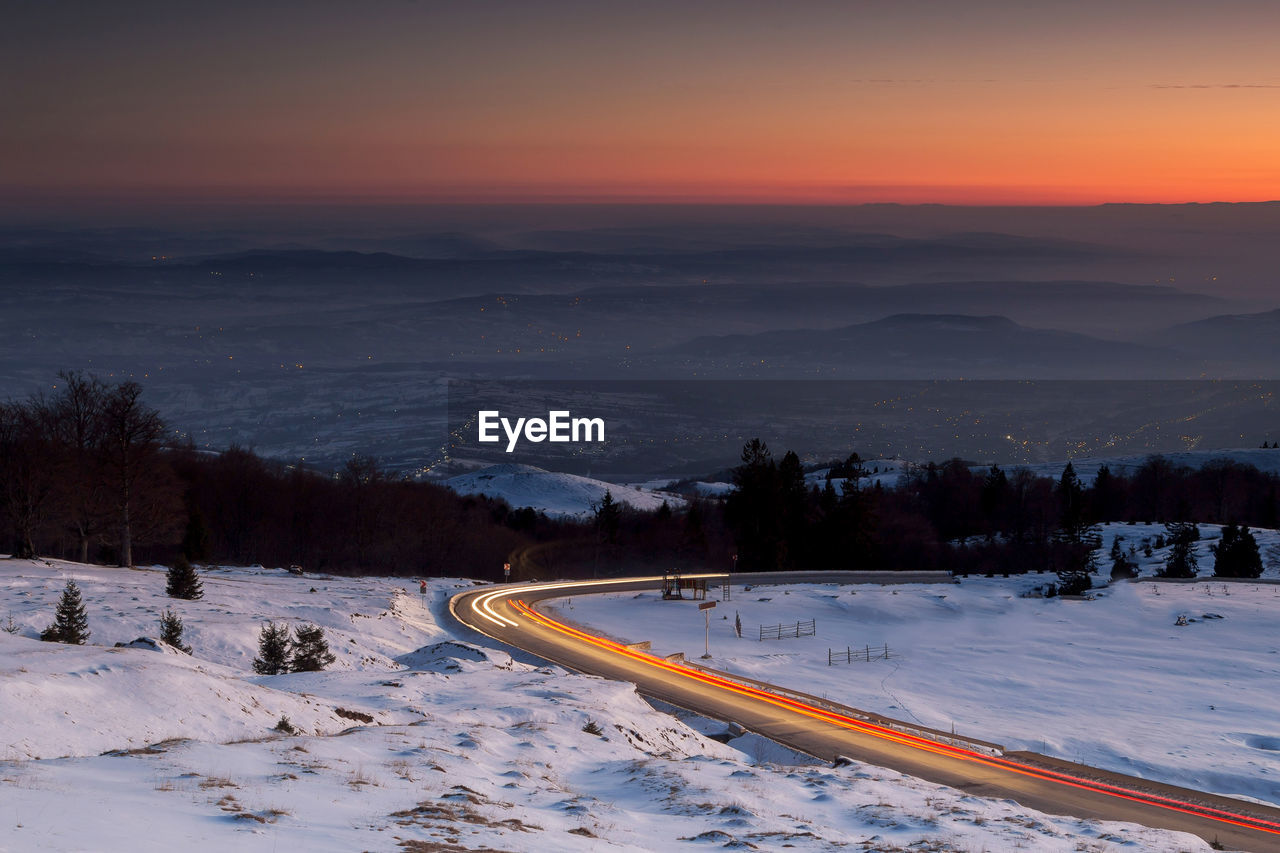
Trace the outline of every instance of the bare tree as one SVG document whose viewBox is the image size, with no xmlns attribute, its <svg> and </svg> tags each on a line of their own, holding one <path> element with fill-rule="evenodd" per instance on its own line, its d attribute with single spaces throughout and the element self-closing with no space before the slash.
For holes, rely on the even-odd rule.
<svg viewBox="0 0 1280 853">
<path fill-rule="evenodd" d="M 102 444 L 119 537 L 118 565 L 124 567 L 133 565 L 132 551 L 137 512 L 145 507 L 147 520 L 151 520 L 161 508 L 152 505 L 148 499 L 153 495 L 145 478 L 155 476 L 160 466 L 161 439 L 164 433 L 164 425 L 157 412 L 145 406 L 140 399 L 142 388 L 135 382 L 125 382 L 111 389 L 104 402 Z"/>
<path fill-rule="evenodd" d="M 60 502 L 64 524 L 76 539 L 79 562 L 88 562 L 90 541 L 102 533 L 109 522 L 110 512 L 102 453 L 105 422 L 104 411 L 108 395 L 108 388 L 96 377 L 66 371 L 59 373 L 60 391 L 48 404 L 52 437 L 61 451 Z"/>
<path fill-rule="evenodd" d="M 375 458 L 361 455 L 351 458 L 341 471 L 339 481 L 349 501 L 350 516 L 345 520 L 348 527 L 350 540 L 354 547 L 354 559 L 357 566 L 368 567 L 372 562 L 372 552 L 382 533 L 390 510 L 387 485 L 390 481 L 386 474 L 380 469 Z"/>
<path fill-rule="evenodd" d="M 13 557 L 30 558 L 36 555 L 36 535 L 52 503 L 56 476 L 51 457 L 52 449 L 44 434 L 44 408 L 35 400 L 27 404 L 0 403 L 0 500 L 11 527 Z"/>
</svg>

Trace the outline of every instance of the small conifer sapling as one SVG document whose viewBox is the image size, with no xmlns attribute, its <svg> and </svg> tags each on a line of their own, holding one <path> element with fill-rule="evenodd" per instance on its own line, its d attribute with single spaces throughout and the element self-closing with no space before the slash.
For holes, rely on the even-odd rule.
<svg viewBox="0 0 1280 853">
<path fill-rule="evenodd" d="M 202 583 L 195 569 L 184 555 L 180 553 L 167 573 L 167 580 L 166 593 L 171 597 L 189 600 L 196 600 L 201 598 L 203 594 Z"/>
<path fill-rule="evenodd" d="M 56 609 L 54 622 L 41 633 L 41 640 L 80 645 L 85 644 L 90 635 L 87 617 L 80 591 L 74 580 L 68 580 Z"/>
<path fill-rule="evenodd" d="M 184 625 L 179 616 L 166 608 L 160 616 L 160 637 L 161 641 L 187 654 L 192 654 L 192 646 L 184 645 L 183 640 Z"/>
</svg>

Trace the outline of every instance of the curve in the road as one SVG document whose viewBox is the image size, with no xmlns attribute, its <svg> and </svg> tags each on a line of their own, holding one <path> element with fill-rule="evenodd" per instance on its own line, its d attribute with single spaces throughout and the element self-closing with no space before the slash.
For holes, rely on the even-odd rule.
<svg viewBox="0 0 1280 853">
<path fill-rule="evenodd" d="M 566 624 L 534 609 L 529 602 L 555 597 L 656 587 L 662 577 L 564 582 L 502 587 L 455 596 L 449 607 L 457 619 L 484 634 L 570 668 L 634 682 L 641 692 L 716 718 L 730 720 L 800 750 L 832 760 L 849 757 L 957 787 L 971 794 L 1009 798 L 1040 810 L 1092 818 L 1128 821 L 1183 831 L 1253 851 L 1280 851 L 1280 810 L 1057 761 L 1058 769 L 1041 765 L 1048 760 L 1028 753 L 1018 753 L 1033 760 L 1019 760 L 994 750 L 973 749 L 912 732 L 909 725 L 890 727 L 721 675 L 667 660 Z"/>
</svg>

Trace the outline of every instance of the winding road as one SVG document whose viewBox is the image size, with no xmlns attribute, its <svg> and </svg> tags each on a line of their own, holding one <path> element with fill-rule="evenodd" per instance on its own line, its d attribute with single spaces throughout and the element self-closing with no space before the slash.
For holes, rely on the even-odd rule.
<svg viewBox="0 0 1280 853">
<path fill-rule="evenodd" d="M 1280 809 L 1157 783 L 1026 752 L 1006 752 L 996 745 L 959 739 L 789 691 L 656 656 L 552 618 L 533 607 L 538 601 L 569 596 L 661 588 L 661 577 L 503 585 L 458 594 L 449 602 L 452 615 L 465 625 L 489 637 L 573 670 L 634 683 L 642 694 L 713 718 L 730 722 L 808 754 L 835 762 L 850 759 L 893 769 L 981 797 L 1006 798 L 1047 813 L 1128 822 L 1191 833 L 1231 849 L 1280 853 Z M 854 573 L 735 574 L 734 583 L 848 582 Z M 859 576 L 858 582 L 903 582 L 904 575 Z M 684 575 L 688 578 L 724 579 L 725 575 Z"/>
</svg>

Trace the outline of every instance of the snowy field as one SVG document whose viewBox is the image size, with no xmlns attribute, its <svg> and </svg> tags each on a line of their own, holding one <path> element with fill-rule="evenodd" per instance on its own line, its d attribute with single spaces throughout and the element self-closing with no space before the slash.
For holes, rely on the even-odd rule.
<svg viewBox="0 0 1280 853">
<path fill-rule="evenodd" d="M 655 511 L 666 501 L 672 510 L 684 507 L 685 500 L 677 495 L 659 492 L 637 485 L 619 485 L 577 475 L 549 471 L 533 466 L 517 464 L 500 464 L 444 480 L 443 484 L 461 495 L 483 495 L 504 500 L 513 508 L 532 507 L 552 517 L 584 518 L 592 514 L 607 492 L 619 503 L 641 511 Z"/>
<path fill-rule="evenodd" d="M 1250 465 L 1265 473 L 1280 473 L 1280 449 L 1243 448 L 1206 451 L 1169 452 L 1160 455 L 1172 465 L 1199 468 L 1210 462 L 1225 459 L 1241 464 Z M 1106 464 L 1113 475 L 1132 477 L 1152 455 L 1144 453 L 1124 456 L 1094 457 L 1078 457 L 1072 460 L 1074 470 L 1086 485 L 1091 485 L 1101 467 Z M 867 459 L 863 463 L 868 475 L 859 480 L 859 485 L 864 488 L 878 484 L 890 489 L 898 486 L 904 476 L 921 469 L 922 465 L 898 459 Z M 1018 464 L 1000 464 L 1007 474 L 1024 468 L 1037 476 L 1059 479 L 1066 464 L 1066 460 L 1042 463 Z M 735 489 L 731 482 L 698 482 L 693 485 L 699 495 L 711 497 L 723 497 Z M 829 469 L 819 469 L 805 474 L 806 486 L 823 488 Z M 991 463 L 984 463 L 972 469 L 980 475 L 985 474 Z M 838 493 L 844 485 L 845 478 L 835 478 L 832 482 Z"/>
<path fill-rule="evenodd" d="M 1009 579 L 968 577 L 953 585 L 855 586 L 822 585 L 734 587 L 732 601 L 720 601 L 713 612 L 709 665 L 885 715 L 1002 744 L 1197 789 L 1280 805 L 1280 584 L 1128 582 L 1093 591 L 1092 601 L 1022 596 L 1057 579 L 1054 575 L 1034 574 Z M 704 650 L 704 619 L 691 602 L 665 602 L 655 593 L 582 597 L 555 602 L 554 609 L 575 623 L 598 627 L 629 641 L 651 640 L 656 655 L 682 652 L 695 661 Z M 817 635 L 760 641 L 760 626 L 786 625 L 813 619 Z M 864 650 L 888 645 L 890 658 L 829 664 L 828 651 Z M 1104 555 L 1118 531 L 1128 543 L 1164 528 L 1110 524 L 1103 529 Z M 1269 579 L 1280 575 L 1275 531 L 1258 531 Z M 1201 575 L 1212 572 L 1208 547 L 1219 528 L 1202 526 Z M 1148 575 L 1167 553 L 1165 548 L 1139 559 Z M 735 615 L 742 621 L 742 639 L 735 636 Z"/>
<path fill-rule="evenodd" d="M 1212 461 L 1225 459 L 1241 464 L 1251 465 L 1265 473 L 1280 473 L 1280 449 L 1240 448 L 1232 449 L 1171 452 L 1158 454 L 1172 465 L 1199 468 Z M 1133 476 L 1152 454 L 1135 454 L 1125 456 L 1103 457 L 1078 457 L 1071 460 L 1077 475 L 1086 483 L 1091 483 L 1104 463 L 1114 475 Z M 1048 463 L 1037 463 L 1019 466 L 1008 466 L 1008 468 L 1025 467 L 1037 475 L 1056 479 L 1061 476 L 1066 461 Z"/>
<path fill-rule="evenodd" d="M 864 488 L 878 484 L 888 488 L 895 488 L 903 477 L 916 467 L 912 463 L 899 459 L 877 459 L 864 460 L 863 464 L 867 474 L 859 480 L 859 485 Z M 701 497 L 725 497 L 736 488 L 731 482 L 697 482 L 693 484 L 694 491 Z M 830 468 L 824 468 L 805 473 L 804 478 L 807 487 L 820 489 L 825 486 Z M 832 484 L 839 494 L 848 478 L 838 477 L 832 479 Z"/>
<path fill-rule="evenodd" d="M 204 573 L 205 598 L 194 603 L 167 599 L 159 569 L 119 570 L 57 562 L 0 560 L 0 625 L 11 616 L 16 633 L 0 632 L 0 851 L 167 851 L 173 849 L 267 851 L 641 850 L 760 849 L 912 851 L 1207 851 L 1198 838 L 1126 825 L 1046 816 L 1005 801 L 983 800 L 866 765 L 835 769 L 809 763 L 751 735 L 722 744 L 697 732 L 724 732 L 724 726 L 695 718 L 686 723 L 648 707 L 630 687 L 516 659 L 448 621 L 446 599 L 470 581 L 433 580 L 422 598 L 404 579 L 297 577 L 278 570 L 232 569 Z M 265 677 L 251 674 L 258 629 L 268 619 L 321 624 L 338 659 L 329 672 Z M 75 578 L 85 594 L 91 645 L 76 647 L 38 642 L 67 578 Z M 166 606 L 182 616 L 194 655 L 113 645 L 156 633 L 156 615 Z M 1018 610 L 998 583 L 944 588 L 952 607 L 993 615 Z M 890 592 L 813 590 L 773 599 L 846 608 L 887 599 Z M 1212 602 L 1228 619 L 1179 631 L 1229 631 L 1246 622 L 1246 595 L 1233 589 L 1229 607 Z M 900 620 L 918 619 L 905 604 L 948 611 L 937 589 L 900 589 Z M 697 618 L 680 605 L 654 605 L 653 614 L 677 627 Z M 1115 598 L 1094 602 L 1055 602 L 1051 617 L 1086 607 L 1105 612 Z M 927 703 L 912 691 L 900 701 L 950 707 L 946 689 Z M 840 671 L 885 676 L 897 662 Z M 950 621 L 982 637 L 982 624 L 960 614 Z M 1275 731 L 1257 716 L 1241 733 Z M 920 643 L 901 665 L 929 660 Z M 768 647 L 785 656 L 800 650 L 794 643 Z M 1165 591 L 1158 603 L 1145 604 L 1164 620 Z M 632 604 L 600 602 L 602 615 Z M 297 735 L 273 730 L 287 716 Z M 946 618 L 927 614 L 925 625 L 947 624 Z M 717 647 L 728 644 L 718 624 Z M 578 617 L 598 605 L 578 605 Z M 829 619 L 818 617 L 824 639 Z"/>
</svg>

